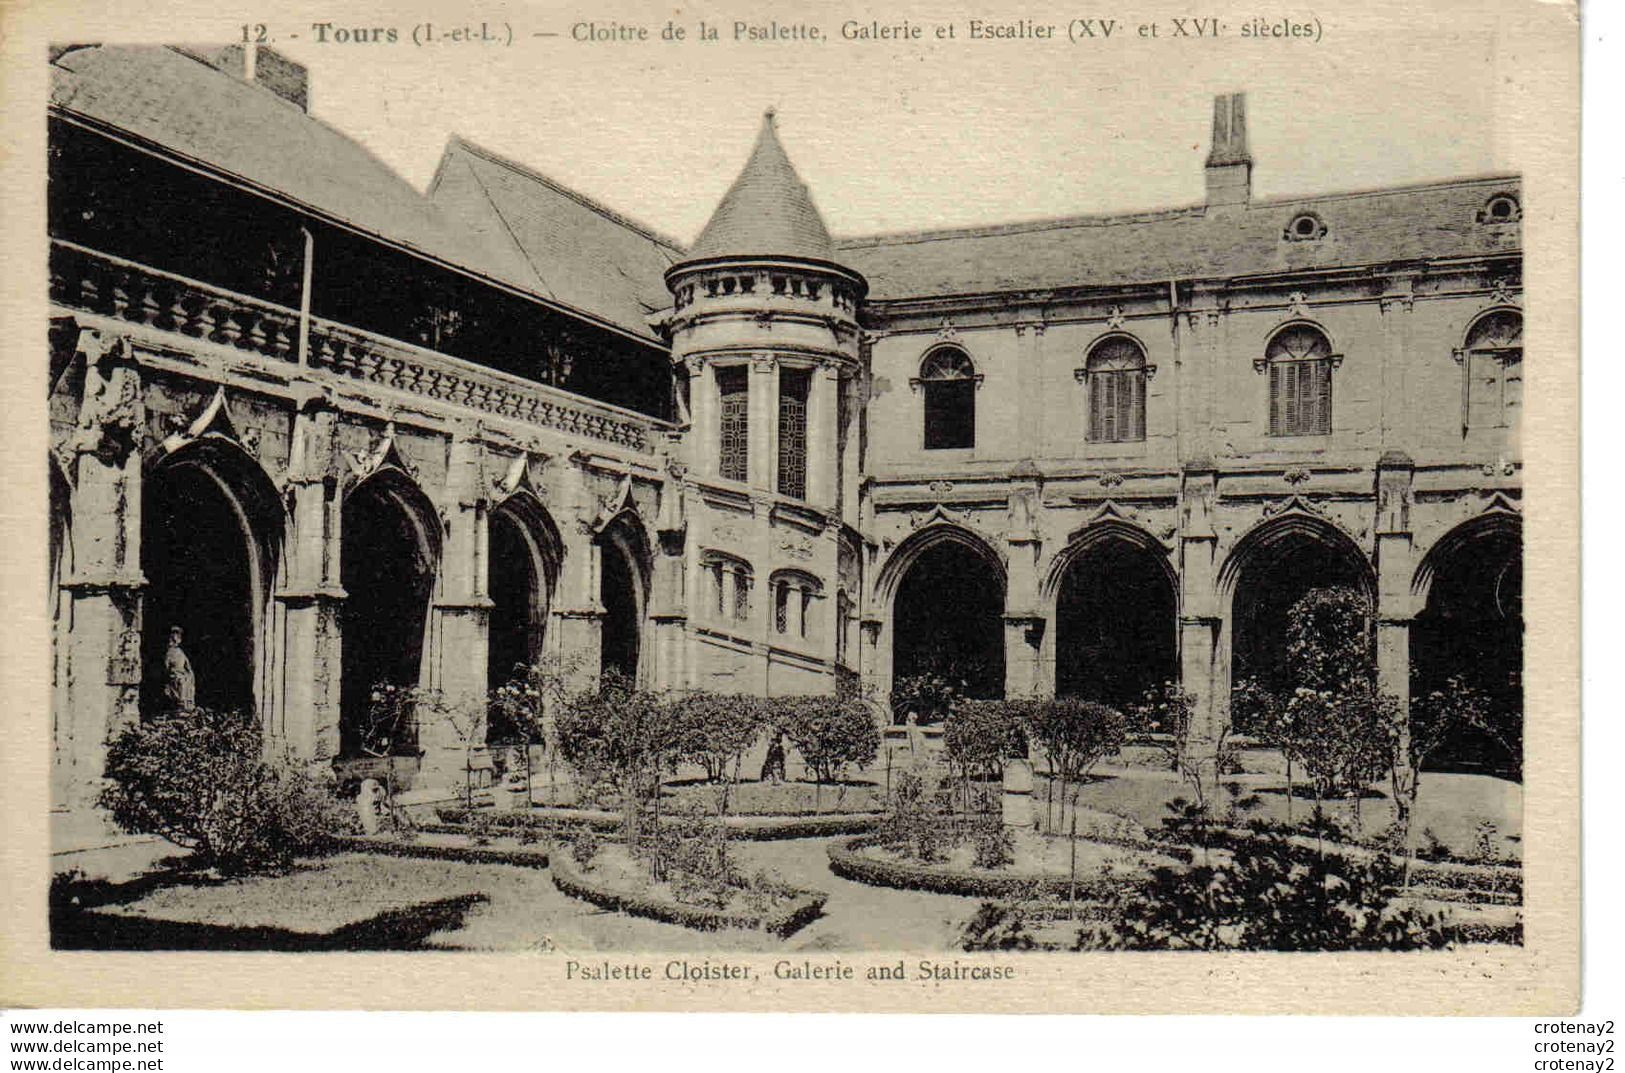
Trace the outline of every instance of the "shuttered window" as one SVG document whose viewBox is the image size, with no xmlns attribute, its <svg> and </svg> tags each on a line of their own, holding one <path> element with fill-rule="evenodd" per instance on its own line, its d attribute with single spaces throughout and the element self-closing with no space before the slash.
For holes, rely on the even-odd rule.
<svg viewBox="0 0 1625 1073">
<path fill-rule="evenodd" d="M 1143 351 L 1136 342 L 1125 337 L 1112 337 L 1092 347 L 1086 366 L 1089 406 L 1088 439 L 1093 442 L 1141 441 L 1145 439 L 1146 380 L 1147 372 Z"/>
<path fill-rule="evenodd" d="M 1468 429 L 1516 427 L 1522 406 L 1522 317 L 1516 311 L 1497 311 L 1479 319 L 1468 334 L 1464 365 L 1467 382 L 1464 404 L 1464 427 Z"/>
<path fill-rule="evenodd" d="M 746 370 L 742 368 L 720 368 L 715 372 L 720 396 L 720 474 L 725 479 L 743 482 L 748 480 L 748 442 L 749 438 L 748 415 L 748 384 Z"/>
<path fill-rule="evenodd" d="M 1326 435 L 1331 432 L 1332 379 L 1333 356 L 1324 335 L 1312 327 L 1300 326 L 1286 329 L 1273 338 L 1268 349 L 1270 436 Z"/>
</svg>

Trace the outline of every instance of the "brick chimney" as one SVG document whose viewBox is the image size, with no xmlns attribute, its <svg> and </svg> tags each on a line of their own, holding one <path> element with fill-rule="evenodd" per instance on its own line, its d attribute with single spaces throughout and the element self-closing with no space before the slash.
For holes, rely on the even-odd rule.
<svg viewBox="0 0 1625 1073">
<path fill-rule="evenodd" d="M 1208 207 L 1244 206 L 1250 202 L 1252 160 L 1248 144 L 1246 128 L 1245 96 L 1242 92 L 1217 95 L 1214 100 L 1212 143 L 1205 167 L 1207 202 Z"/>
<path fill-rule="evenodd" d="M 252 80 L 305 111 L 309 112 L 309 82 L 308 69 L 266 46 L 258 46 L 252 70 Z"/>
</svg>

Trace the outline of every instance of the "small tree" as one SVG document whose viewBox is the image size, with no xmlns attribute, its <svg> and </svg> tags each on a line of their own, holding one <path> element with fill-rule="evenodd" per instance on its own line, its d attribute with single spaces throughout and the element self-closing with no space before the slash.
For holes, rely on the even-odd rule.
<svg viewBox="0 0 1625 1073">
<path fill-rule="evenodd" d="M 774 704 L 774 722 L 814 770 L 816 783 L 815 809 L 821 812 L 821 788 L 824 783 L 836 781 L 850 765 L 864 766 L 874 761 L 879 751 L 880 735 L 869 707 L 857 693 L 847 693 L 836 696 L 807 696 L 779 698 Z"/>
<path fill-rule="evenodd" d="M 1442 688 L 1412 702 L 1405 749 L 1393 749 L 1390 777 L 1405 860 L 1404 883 L 1408 887 L 1416 853 L 1413 835 L 1413 826 L 1422 770 L 1430 758 L 1455 734 L 1464 729 L 1475 729 L 1511 749 L 1504 727 L 1506 721 L 1504 709 L 1486 692 L 1460 676 L 1452 676 Z"/>
<path fill-rule="evenodd" d="M 266 756 L 259 724 L 250 713 L 193 708 L 126 727 L 109 745 L 105 772 L 108 782 L 99 800 L 121 828 L 132 833 L 155 834 L 194 853 L 198 861 L 227 875 L 283 867 L 297 855 L 321 848 L 330 836 L 354 825 L 328 788 L 316 782 L 301 764 L 281 754 Z"/>
<path fill-rule="evenodd" d="M 1047 759 L 1052 775 L 1060 773 L 1062 806 L 1075 805 L 1066 792 L 1070 783 L 1074 799 L 1078 786 L 1099 760 L 1120 750 L 1126 739 L 1127 722 L 1121 712 L 1107 705 L 1074 697 L 1064 697 L 1037 701 L 1028 708 L 1029 731 Z"/>
<path fill-rule="evenodd" d="M 1204 742 L 1195 724 L 1196 696 L 1170 681 L 1146 691 L 1141 701 L 1130 709 L 1129 717 L 1135 731 L 1143 736 L 1145 742 L 1163 753 L 1171 770 L 1179 774 L 1195 795 L 1194 807 L 1204 816 L 1209 810 L 1208 781 L 1204 776 L 1206 765 L 1212 764 L 1215 785 L 1234 760 L 1236 749 L 1230 741 L 1228 728 L 1221 727 L 1214 737 L 1211 752 L 1201 747 Z"/>
<path fill-rule="evenodd" d="M 1365 594 L 1346 587 L 1312 589 L 1291 607 L 1287 616 L 1287 651 L 1290 691 L 1286 694 L 1282 724 L 1294 759 L 1301 762 L 1315 789 L 1318 812 L 1323 798 L 1350 792 L 1361 794 L 1366 786 L 1391 768 L 1399 725 L 1399 699 L 1379 692 L 1376 677 L 1372 603 Z"/>
<path fill-rule="evenodd" d="M 372 687 L 359 731 L 359 747 L 364 755 L 387 761 L 384 777 L 385 802 L 388 809 L 392 827 L 399 829 L 402 821 L 395 800 L 397 787 L 396 760 L 404 752 L 415 751 L 417 736 L 417 710 L 420 692 L 418 688 L 379 682 Z"/>
<path fill-rule="evenodd" d="M 738 782 L 744 754 L 754 745 L 764 726 L 766 714 L 760 698 L 737 694 L 725 694 L 696 691 L 681 695 L 670 701 L 676 761 L 698 764 L 705 769 L 708 780 L 717 786 L 717 810 L 719 818 L 727 815 L 730 787 Z"/>
<path fill-rule="evenodd" d="M 589 786 L 611 786 L 619 795 L 624 833 L 628 847 L 636 851 L 642 848 L 641 810 L 651 798 L 655 801 L 655 824 L 659 823 L 658 802 L 661 772 L 670 766 L 676 751 L 670 707 L 658 696 L 635 688 L 631 679 L 615 671 L 605 671 L 597 688 L 573 694 L 560 710 L 556 728 L 561 756 Z"/>
</svg>

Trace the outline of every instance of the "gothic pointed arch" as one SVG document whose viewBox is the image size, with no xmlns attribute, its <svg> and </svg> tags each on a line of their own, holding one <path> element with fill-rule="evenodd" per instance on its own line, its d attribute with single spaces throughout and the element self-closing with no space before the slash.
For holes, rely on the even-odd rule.
<svg viewBox="0 0 1625 1073">
<path fill-rule="evenodd" d="M 563 565 L 563 541 L 550 513 L 527 483 L 496 501 L 490 514 L 486 591 L 492 602 L 489 624 L 488 683 L 492 689 L 505 683 L 539 660 L 544 650 L 547 624 Z M 492 740 L 502 740 L 504 729 L 493 724 L 490 730 Z"/>
<path fill-rule="evenodd" d="M 1241 537 L 1219 571 L 1219 592 L 1223 617 L 1221 668 L 1221 704 L 1227 703 L 1231 685 L 1250 681 L 1274 692 L 1285 688 L 1290 681 L 1286 626 L 1290 609 L 1311 590 L 1346 587 L 1374 600 L 1376 583 L 1371 561 L 1352 536 L 1309 504 L 1295 497 Z M 1249 732 L 1250 713 L 1236 712 L 1236 729 Z"/>
<path fill-rule="evenodd" d="M 1145 529 L 1113 513 L 1106 513 L 1072 533 L 1065 547 L 1055 556 L 1042 582 L 1041 597 L 1053 609 L 1055 684 L 1056 695 L 1081 697 L 1124 708 L 1140 700 L 1148 691 L 1178 677 L 1177 654 L 1178 585 L 1167 546 Z"/>
<path fill-rule="evenodd" d="M 374 695 L 389 689 L 411 689 L 421 685 L 431 603 L 438 575 L 442 544 L 441 520 L 433 502 L 386 446 L 343 490 L 341 510 L 340 577 L 346 596 L 342 606 L 341 750 L 347 757 L 414 750 L 413 727 L 403 724 L 381 725 Z"/>
<path fill-rule="evenodd" d="M 1426 761 L 1430 769 L 1520 778 L 1522 769 L 1524 626 L 1522 602 L 1523 545 L 1521 517 L 1507 505 L 1499 504 L 1451 528 L 1426 551 L 1412 581 L 1419 608 L 1410 630 L 1412 711 L 1422 718 L 1435 696 L 1459 695 L 1464 689 L 1474 691 L 1484 702 L 1485 725 L 1457 727 Z"/>
<path fill-rule="evenodd" d="M 1004 695 L 1004 610 L 1007 579 L 1005 563 L 984 538 L 964 526 L 936 523 L 917 531 L 896 548 L 877 578 L 878 605 L 888 610 L 893 717 L 907 716 L 895 702 L 897 685 L 922 676 L 945 677 L 968 696 L 992 698 Z"/>
<path fill-rule="evenodd" d="M 172 436 L 145 460 L 142 487 L 142 571 L 147 580 L 143 603 L 143 709 L 152 714 L 176 703 L 170 685 L 178 658 L 170 649 L 179 648 L 195 684 L 195 703 L 208 708 L 262 711 L 270 694 L 270 602 L 280 568 L 287 518 L 279 490 L 257 460 L 243 447 L 224 416 L 224 395 L 217 392 L 214 402 L 184 435 Z"/>
<path fill-rule="evenodd" d="M 612 671 L 640 683 L 644 678 L 648 655 L 644 641 L 653 568 L 652 546 L 643 521 L 628 497 L 627 505 L 617 511 L 600 514 L 601 523 L 594 526 L 600 561 L 599 597 L 604 609 L 600 642 L 600 669 L 605 672 Z"/>
</svg>

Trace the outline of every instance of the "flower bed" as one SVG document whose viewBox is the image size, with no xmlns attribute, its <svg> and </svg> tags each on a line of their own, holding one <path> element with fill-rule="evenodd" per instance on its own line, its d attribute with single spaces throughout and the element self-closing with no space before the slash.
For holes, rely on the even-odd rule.
<svg viewBox="0 0 1625 1073">
<path fill-rule="evenodd" d="M 475 825 L 487 825 L 498 828 L 526 827 L 556 832 L 587 829 L 602 832 L 613 832 L 619 828 L 622 819 L 618 813 L 589 810 L 553 809 L 520 810 L 510 812 L 447 807 L 438 811 L 441 823 L 420 825 L 420 830 L 467 834 Z M 725 821 L 732 837 L 743 840 L 773 840 L 837 836 L 868 832 L 879 824 L 880 816 L 870 813 L 830 813 L 805 816 L 729 816 Z"/>
<path fill-rule="evenodd" d="M 407 841 L 394 836 L 373 835 L 369 836 L 338 836 L 335 841 L 345 849 L 392 856 L 477 863 L 495 863 L 542 869 L 549 867 L 549 851 L 542 847 L 500 847 L 468 845 L 445 839 Z M 466 835 L 461 830 L 450 833 Z"/>
<path fill-rule="evenodd" d="M 1090 900 L 1102 898 L 1136 880 L 1141 866 L 1149 862 L 1143 856 L 1132 869 L 1119 873 L 1089 870 L 1074 879 L 1068 875 L 1045 871 L 991 870 L 922 863 L 887 854 L 880 839 L 870 836 L 860 836 L 833 842 L 828 848 L 830 867 L 838 876 L 867 884 L 975 897 L 1068 896 L 1075 890 L 1079 899 Z M 1080 847 L 1094 844 L 1079 840 Z"/>
<path fill-rule="evenodd" d="M 680 902 L 647 885 L 641 890 L 628 885 L 637 881 L 623 874 L 610 875 L 606 868 L 585 873 L 563 854 L 554 859 L 550 872 L 555 884 L 561 892 L 606 909 L 707 931 L 728 928 L 759 930 L 785 938 L 819 916 L 828 897 L 826 893 L 786 887 L 775 888 L 781 897 L 779 902 L 762 913 L 743 908 L 716 908 Z"/>
</svg>

